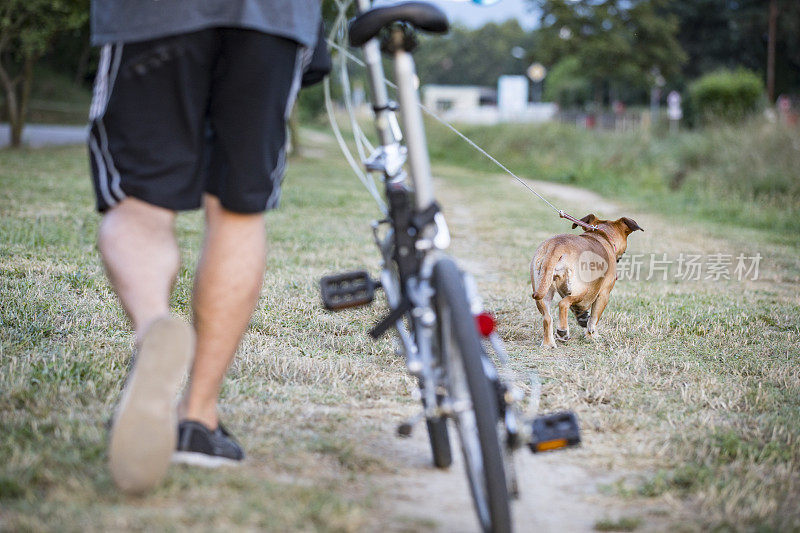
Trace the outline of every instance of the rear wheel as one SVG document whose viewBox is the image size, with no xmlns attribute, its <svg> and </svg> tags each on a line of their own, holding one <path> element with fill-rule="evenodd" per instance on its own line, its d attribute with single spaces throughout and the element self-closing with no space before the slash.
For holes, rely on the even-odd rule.
<svg viewBox="0 0 800 533">
<path fill-rule="evenodd" d="M 495 395 L 483 369 L 483 350 L 469 305 L 461 274 L 452 259 L 444 258 L 437 263 L 434 269 L 433 284 L 438 321 L 436 335 L 445 372 L 445 382 L 464 457 L 468 480 L 478 516 L 484 531 L 503 532 L 511 530 L 508 488 L 506 482 L 502 455 L 498 437 L 498 411 Z"/>
<path fill-rule="evenodd" d="M 436 419 L 428 419 L 426 423 L 430 442 L 433 456 L 433 463 L 438 468 L 448 468 L 452 463 L 452 455 L 449 440 L 449 435 L 446 423 L 446 419 L 442 418 Z"/>
<path fill-rule="evenodd" d="M 429 440 L 432 452 L 434 466 L 438 468 L 448 468 L 452 463 L 452 454 L 449 439 L 449 435 L 446 418 L 426 418 L 426 423 Z M 420 378 L 419 383 L 421 391 L 424 391 L 424 381 Z M 441 396 L 437 394 L 437 402 L 441 400 Z M 423 393 L 423 408 L 426 404 Z M 432 349 L 436 350 L 435 345 Z"/>
</svg>

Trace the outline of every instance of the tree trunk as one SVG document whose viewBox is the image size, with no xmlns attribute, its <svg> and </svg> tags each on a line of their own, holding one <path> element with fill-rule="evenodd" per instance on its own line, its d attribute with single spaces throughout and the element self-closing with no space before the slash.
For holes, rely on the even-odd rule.
<svg viewBox="0 0 800 533">
<path fill-rule="evenodd" d="M 2 85 L 5 96 L 10 128 L 10 147 L 17 148 L 22 145 L 22 135 L 25 123 L 33 78 L 33 67 L 38 57 L 32 56 L 27 56 L 24 61 L 21 75 L 11 79 L 6 70 L 0 65 L 0 85 Z M 21 89 L 18 91 L 21 83 Z"/>
<path fill-rule="evenodd" d="M 30 96 L 34 74 L 34 65 L 38 57 L 34 56 L 26 56 L 24 61 L 21 94 L 19 102 L 19 132 L 18 139 L 20 144 L 14 145 L 18 147 L 21 143 L 22 135 L 22 131 L 27 118 Z"/>
<path fill-rule="evenodd" d="M 19 78 L 12 79 L 4 67 L 0 63 L 0 84 L 2 84 L 3 91 L 5 96 L 5 100 L 9 123 L 11 128 L 11 147 L 18 147 L 21 142 L 21 129 L 18 125 L 20 122 L 18 114 L 19 110 L 17 93 L 16 89 L 19 82 Z"/>
<path fill-rule="evenodd" d="M 91 57 L 92 47 L 90 41 L 87 41 L 81 53 L 73 82 L 74 84 L 79 86 L 84 84 L 89 65 L 89 61 Z"/>
<path fill-rule="evenodd" d="M 298 114 L 297 106 L 295 105 L 290 115 L 288 122 L 288 128 L 290 141 L 289 148 L 289 155 L 300 157 L 302 156 L 302 149 L 299 131 Z"/>
<path fill-rule="evenodd" d="M 776 28 L 778 12 L 777 0 L 770 0 L 769 11 L 768 34 L 767 69 L 767 89 L 769 102 L 772 103 L 775 101 L 775 62 Z"/>
<path fill-rule="evenodd" d="M 599 115 L 602 110 L 603 96 L 603 82 L 598 80 L 595 84 L 594 93 L 594 110 L 595 114 Z"/>
</svg>

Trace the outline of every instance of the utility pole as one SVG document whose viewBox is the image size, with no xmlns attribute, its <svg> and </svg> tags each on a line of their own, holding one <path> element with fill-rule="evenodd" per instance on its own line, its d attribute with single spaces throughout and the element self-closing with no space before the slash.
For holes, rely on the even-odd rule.
<svg viewBox="0 0 800 533">
<path fill-rule="evenodd" d="M 778 10 L 777 0 L 770 0 L 769 10 L 768 33 L 767 74 L 767 89 L 769 102 L 772 103 L 775 101 L 775 58 L 776 34 L 776 30 Z"/>
</svg>

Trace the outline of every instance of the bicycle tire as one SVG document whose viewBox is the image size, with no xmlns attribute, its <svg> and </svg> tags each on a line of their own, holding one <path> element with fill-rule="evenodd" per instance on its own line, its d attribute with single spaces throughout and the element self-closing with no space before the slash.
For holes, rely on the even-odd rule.
<svg viewBox="0 0 800 533">
<path fill-rule="evenodd" d="M 496 400 L 484 371 L 482 358 L 484 353 L 470 308 L 461 273 L 451 258 L 444 257 L 437 262 L 434 268 L 432 282 L 437 313 L 437 331 L 446 373 L 445 384 L 455 411 L 454 418 L 460 440 L 471 493 L 479 520 L 484 531 L 495 532 L 511 532 L 511 521 L 508 492 L 501 449 L 498 437 L 498 413 Z"/>
<path fill-rule="evenodd" d="M 441 469 L 448 468 L 452 463 L 452 453 L 449 441 L 449 434 L 446 419 L 442 418 L 430 419 L 426 420 L 427 429 L 432 452 L 434 466 Z"/>
<path fill-rule="evenodd" d="M 452 465 L 452 452 L 449 437 L 449 433 L 447 425 L 447 419 L 443 417 L 437 418 L 426 418 L 426 425 L 431 448 L 434 466 L 441 469 L 447 468 Z M 441 356 L 440 343 L 437 335 L 432 339 L 433 343 L 431 349 L 435 359 L 435 365 L 439 370 L 442 366 Z M 442 395 L 436 394 L 437 403 L 441 401 Z M 423 389 L 423 382 L 420 378 L 420 389 Z M 425 406 L 425 401 L 423 396 L 423 406 Z"/>
<path fill-rule="evenodd" d="M 426 418 L 426 426 L 431 448 L 434 466 L 441 469 L 448 468 L 452 463 L 452 453 L 450 444 L 446 418 L 440 417 L 438 418 Z M 420 390 L 424 390 L 424 382 L 420 377 L 419 382 Z M 423 396 L 423 408 L 427 404 Z M 437 395 L 437 402 L 441 398 Z M 431 347 L 435 350 L 437 348 Z"/>
</svg>

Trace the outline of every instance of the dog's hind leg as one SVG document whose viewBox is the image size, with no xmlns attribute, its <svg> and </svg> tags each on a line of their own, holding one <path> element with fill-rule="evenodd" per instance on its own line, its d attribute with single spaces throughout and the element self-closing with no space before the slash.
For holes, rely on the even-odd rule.
<svg viewBox="0 0 800 533">
<path fill-rule="evenodd" d="M 587 327 L 590 315 L 589 308 L 584 308 L 580 306 L 576 305 L 572 305 L 571 309 L 575 315 L 577 321 L 580 327 L 585 328 Z"/>
<path fill-rule="evenodd" d="M 592 305 L 591 312 L 587 326 L 587 335 L 594 340 L 598 340 L 599 336 L 596 329 L 597 325 L 602 314 L 609 301 L 609 293 L 601 293 Z"/>
<path fill-rule="evenodd" d="M 554 255 L 558 250 L 551 250 L 548 252 L 542 252 L 537 248 L 537 252 L 531 263 L 530 268 L 531 280 L 533 293 L 532 296 L 534 300 L 540 300 L 546 298 L 548 293 L 552 293 L 554 273 L 556 266 L 562 257 Z M 543 255 L 546 253 L 550 255 Z"/>
<path fill-rule="evenodd" d="M 573 291 L 573 285 L 572 281 L 574 278 L 574 272 L 569 266 L 559 261 L 555 268 L 553 275 L 553 279 L 555 283 L 559 287 L 559 293 L 564 297 L 570 296 Z"/>
<path fill-rule="evenodd" d="M 542 299 L 535 299 L 536 304 L 539 311 L 543 317 L 543 337 L 542 346 L 554 348 L 556 347 L 553 331 L 552 318 L 550 312 L 550 307 L 555 290 L 552 287 Z"/>
<path fill-rule="evenodd" d="M 558 327 L 556 331 L 556 336 L 558 340 L 566 341 L 570 339 L 568 317 L 568 311 L 575 301 L 569 296 L 565 296 L 559 303 L 559 318 Z"/>
</svg>

